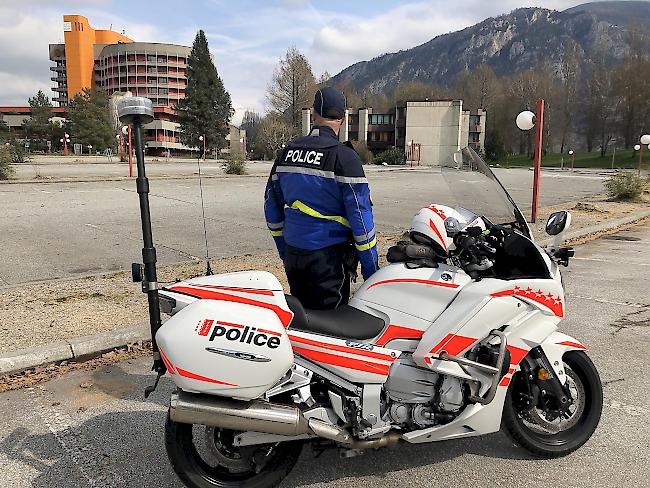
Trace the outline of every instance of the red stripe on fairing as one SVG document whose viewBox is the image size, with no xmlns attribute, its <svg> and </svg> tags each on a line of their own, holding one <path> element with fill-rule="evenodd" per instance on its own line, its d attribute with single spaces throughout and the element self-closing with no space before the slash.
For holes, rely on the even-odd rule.
<svg viewBox="0 0 650 488">
<path fill-rule="evenodd" d="M 557 343 L 557 345 L 562 345 L 570 347 L 573 347 L 584 350 L 587 350 L 587 347 L 579 343 L 570 341 L 565 341 Z"/>
<path fill-rule="evenodd" d="M 223 385 L 228 386 L 232 386 L 234 387 L 239 385 L 237 385 L 210 378 L 200 375 L 184 370 L 180 368 L 177 368 L 177 372 L 182 376 L 187 378 L 196 380 L 210 383 Z"/>
<path fill-rule="evenodd" d="M 385 346 L 389 342 L 394 339 L 420 339 L 425 331 L 407 327 L 390 324 L 387 328 L 375 343 L 376 345 L 381 346 Z"/>
<path fill-rule="evenodd" d="M 507 345 L 507 349 L 510 351 L 511 357 L 511 365 L 518 365 L 523 359 L 527 354 L 529 350 L 516 347 L 515 346 Z"/>
<path fill-rule="evenodd" d="M 293 351 L 316 362 L 345 368 L 379 375 L 388 376 L 390 366 L 382 364 L 340 356 L 301 347 L 293 346 Z"/>
<path fill-rule="evenodd" d="M 431 285 L 449 288 L 458 288 L 459 285 L 451 283 L 441 282 L 428 280 L 418 279 L 412 279 L 405 278 L 401 279 L 394 279 L 381 281 L 371 284 L 368 289 L 381 285 L 391 283 L 409 283 L 420 284 Z"/>
<path fill-rule="evenodd" d="M 452 334 L 448 334 L 445 338 L 436 345 L 430 352 L 436 354 L 446 351 L 449 354 L 455 356 L 462 352 L 477 341 L 477 339 L 469 337 L 461 336 Z"/>
<path fill-rule="evenodd" d="M 253 300 L 243 297 L 221 293 L 214 291 L 184 286 L 175 286 L 168 289 L 171 291 L 175 291 L 200 298 L 225 301 L 235 302 L 268 309 L 274 312 L 278 317 L 285 328 L 289 325 L 293 317 L 293 313 L 282 308 L 275 304 Z"/>
<path fill-rule="evenodd" d="M 239 324 L 221 321 L 217 321 L 217 324 L 233 327 L 238 328 L 243 328 L 246 326 Z"/>
<path fill-rule="evenodd" d="M 499 384 L 499 386 L 507 386 L 510 384 L 511 378 L 506 376 L 506 377 L 503 378 Z"/>
<path fill-rule="evenodd" d="M 514 295 L 514 290 L 504 290 L 502 291 L 493 293 L 489 296 L 495 297 L 510 296 Z"/>
<path fill-rule="evenodd" d="M 168 371 L 171 375 L 175 375 L 176 371 L 171 362 L 166 356 L 163 351 L 159 347 L 159 352 L 164 363 Z"/>
<path fill-rule="evenodd" d="M 212 285 L 196 284 L 190 284 L 193 286 L 208 288 L 217 289 L 226 291 L 230 291 L 268 296 L 274 296 L 274 292 L 270 290 L 264 290 L 244 288 L 230 287 Z"/>
<path fill-rule="evenodd" d="M 447 251 L 447 247 L 446 243 L 441 234 L 437 228 L 432 220 L 430 218 L 429 224 L 430 228 L 434 231 L 440 240 L 445 251 Z"/>
<path fill-rule="evenodd" d="M 257 331 L 260 332 L 268 334 L 273 335 L 280 337 L 282 336 L 282 334 L 277 332 L 265 329 L 259 328 L 257 328 Z"/>
<path fill-rule="evenodd" d="M 332 350 L 340 352 L 343 352 L 381 360 L 393 362 L 395 357 L 388 355 L 360 349 L 342 346 L 340 345 L 321 342 L 289 334 L 289 337 L 291 341 Z"/>
<path fill-rule="evenodd" d="M 520 288 L 519 286 L 515 286 L 514 288 L 493 293 L 489 296 L 495 297 L 512 296 L 512 295 L 528 299 L 544 306 L 551 310 L 557 317 L 564 317 L 563 301 L 558 294 L 557 299 L 552 293 L 544 294 L 539 288 L 536 293 L 532 288 L 528 287 L 525 289 Z"/>
</svg>

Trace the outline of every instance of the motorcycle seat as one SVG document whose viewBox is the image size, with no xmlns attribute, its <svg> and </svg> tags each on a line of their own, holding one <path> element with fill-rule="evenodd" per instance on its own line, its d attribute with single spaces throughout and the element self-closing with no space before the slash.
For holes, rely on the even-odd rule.
<svg viewBox="0 0 650 488">
<path fill-rule="evenodd" d="M 386 325 L 383 319 L 367 313 L 348 305 L 344 305 L 332 310 L 315 310 L 305 309 L 297 298 L 290 295 L 286 295 L 287 304 L 294 315 L 288 329 L 298 330 L 347 339 L 365 340 L 377 337 Z"/>
</svg>

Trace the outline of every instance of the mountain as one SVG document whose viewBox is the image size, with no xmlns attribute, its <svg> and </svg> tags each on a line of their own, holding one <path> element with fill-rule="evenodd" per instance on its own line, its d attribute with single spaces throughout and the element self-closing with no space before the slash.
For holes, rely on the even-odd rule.
<svg viewBox="0 0 650 488">
<path fill-rule="evenodd" d="M 345 69 L 331 79 L 335 84 L 350 81 L 359 90 L 367 88 L 374 92 L 389 91 L 402 81 L 418 81 L 431 84 L 451 85 L 461 71 L 486 63 L 499 75 L 508 75 L 539 66 L 546 60 L 558 64 L 564 52 L 564 43 L 571 39 L 578 43 L 586 60 L 603 47 L 612 60 L 622 59 L 626 52 L 626 27 L 633 20 L 647 29 L 650 24 L 650 1 L 608 1 L 584 4 L 562 11 L 539 8 L 521 8 L 504 15 L 489 18 L 475 25 L 456 32 L 442 35 L 414 48 L 379 56 L 371 60 L 357 63 Z"/>
</svg>

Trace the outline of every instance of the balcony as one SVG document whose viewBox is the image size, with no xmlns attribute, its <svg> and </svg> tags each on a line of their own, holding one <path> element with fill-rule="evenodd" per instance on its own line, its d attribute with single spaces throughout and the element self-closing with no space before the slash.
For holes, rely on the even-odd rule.
<svg viewBox="0 0 650 488">
<path fill-rule="evenodd" d="M 52 82 L 53 81 L 61 83 L 61 82 L 65 82 L 67 81 L 67 77 L 64 75 L 56 75 L 58 76 L 53 76 L 50 78 Z"/>
<path fill-rule="evenodd" d="M 471 132 L 483 132 L 483 127 L 480 125 L 470 125 L 469 130 Z"/>
<path fill-rule="evenodd" d="M 59 72 L 65 72 L 66 70 L 66 66 L 64 65 L 57 65 L 55 66 L 50 66 L 50 70 L 52 71 Z"/>
</svg>

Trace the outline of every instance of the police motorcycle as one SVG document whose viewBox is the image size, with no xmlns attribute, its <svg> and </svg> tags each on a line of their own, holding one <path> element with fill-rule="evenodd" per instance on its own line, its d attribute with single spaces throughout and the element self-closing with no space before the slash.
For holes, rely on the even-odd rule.
<svg viewBox="0 0 650 488">
<path fill-rule="evenodd" d="M 581 341 L 557 331 L 567 309 L 559 265 L 567 266 L 574 250 L 560 246 L 572 218 L 568 212 L 558 212 L 550 216 L 546 230 L 554 239 L 546 249 L 536 244 L 519 209 L 483 160 L 470 147 L 458 152 L 431 184 L 433 203 L 421 209 L 412 220 L 408 241 L 398 243 L 388 251 L 388 263 L 361 286 L 348 304 L 331 311 L 306 310 L 296 299 L 285 294 L 279 281 L 270 272 L 252 271 L 199 277 L 159 286 L 155 277 L 155 256 L 148 213 L 148 189 L 140 136 L 136 129 L 137 183 L 143 220 L 144 268 L 134 263 L 134 278 L 149 296 L 155 370 L 160 378 L 166 371 L 177 387 L 171 398 L 165 429 L 167 454 L 176 473 L 187 487 L 275 487 L 291 470 L 307 442 L 316 450 L 336 447 L 346 456 L 381 447 L 433 442 L 485 435 L 503 429 L 521 446 L 539 457 L 553 458 L 567 455 L 582 446 L 594 433 L 600 418 L 604 396 L 599 376 Z M 149 120 L 146 99 L 130 98 L 119 103 L 120 120 L 139 126 Z M 161 326 L 159 307 L 171 317 Z"/>
</svg>

